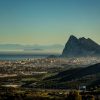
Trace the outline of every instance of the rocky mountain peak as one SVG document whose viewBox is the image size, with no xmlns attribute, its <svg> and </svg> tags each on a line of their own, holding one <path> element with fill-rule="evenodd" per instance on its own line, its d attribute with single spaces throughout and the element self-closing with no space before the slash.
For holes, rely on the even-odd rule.
<svg viewBox="0 0 100 100">
<path fill-rule="evenodd" d="M 71 35 L 68 40 L 62 53 L 62 56 L 67 57 L 83 56 L 89 56 L 96 55 L 100 55 L 100 45 L 99 45 L 91 39 L 89 38 L 87 39 L 83 37 L 78 39 L 78 38 L 72 35 Z"/>
</svg>

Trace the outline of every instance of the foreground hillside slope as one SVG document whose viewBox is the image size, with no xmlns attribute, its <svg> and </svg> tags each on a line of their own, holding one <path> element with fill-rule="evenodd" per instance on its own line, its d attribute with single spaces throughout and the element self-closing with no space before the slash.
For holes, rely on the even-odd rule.
<svg viewBox="0 0 100 100">
<path fill-rule="evenodd" d="M 69 80 L 68 81 L 73 79 L 80 78 L 87 75 L 91 75 L 95 74 L 100 73 L 100 63 L 84 68 L 77 68 L 68 70 L 61 72 L 53 77 L 52 77 L 48 79 L 52 79 L 61 78 L 59 79 L 63 81 L 67 80 L 65 81 Z"/>
<path fill-rule="evenodd" d="M 99 64 L 95 64 L 84 68 L 76 68 L 64 71 L 63 71 L 59 73 L 54 76 L 44 79 L 44 82 L 51 82 L 51 83 L 53 86 L 56 82 L 56 86 L 57 85 L 60 87 L 62 87 L 62 84 L 65 86 L 68 82 L 69 84 L 72 83 L 74 84 L 76 81 L 76 85 L 78 83 L 79 84 L 83 84 L 84 83 L 86 85 L 93 85 L 91 84 L 95 85 L 95 83 L 98 84 L 98 80 L 100 80 L 100 63 L 97 63 Z"/>
</svg>

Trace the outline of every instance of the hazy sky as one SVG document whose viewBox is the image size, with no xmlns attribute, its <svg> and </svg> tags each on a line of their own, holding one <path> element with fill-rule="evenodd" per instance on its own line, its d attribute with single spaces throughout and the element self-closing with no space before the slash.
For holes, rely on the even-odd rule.
<svg viewBox="0 0 100 100">
<path fill-rule="evenodd" d="M 72 34 L 78 37 L 82 37 L 83 36 L 92 38 L 94 40 L 100 44 L 100 0 L 0 0 L 0 43 L 9 43 L 28 44 L 42 44 L 46 45 L 51 44 L 65 44 L 69 36 Z"/>
</svg>

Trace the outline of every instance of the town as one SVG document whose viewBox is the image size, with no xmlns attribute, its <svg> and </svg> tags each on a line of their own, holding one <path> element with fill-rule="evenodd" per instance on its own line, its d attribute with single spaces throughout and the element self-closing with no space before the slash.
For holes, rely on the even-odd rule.
<svg viewBox="0 0 100 100">
<path fill-rule="evenodd" d="M 56 58 L 41 58 L 37 59 L 37 58 L 32 59 L 18 60 L 9 60 L 11 61 L 6 60 L 0 61 L 0 77 L 9 77 L 23 75 L 41 74 L 46 73 L 55 72 L 59 72 L 59 71 L 68 69 L 78 67 L 86 67 L 90 65 L 95 64 L 100 62 L 100 57 L 88 57 L 72 58 L 63 58 L 60 57 Z"/>
</svg>

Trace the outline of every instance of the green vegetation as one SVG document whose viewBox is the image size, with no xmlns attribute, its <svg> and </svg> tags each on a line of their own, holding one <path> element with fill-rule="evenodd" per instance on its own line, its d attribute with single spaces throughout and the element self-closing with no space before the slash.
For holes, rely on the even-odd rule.
<svg viewBox="0 0 100 100">
<path fill-rule="evenodd" d="M 23 88 L 13 88 L 9 87 L 9 88 L 4 87 L 0 87 L 0 100 L 98 100 L 100 99 L 98 95 L 100 94 L 100 91 L 96 92 L 97 91 L 93 92 L 80 92 L 76 90 L 69 90 L 71 91 L 60 89 L 48 89 L 50 90 L 46 89 L 41 89 L 43 90 L 39 89 L 33 89 L 31 90 Z"/>
</svg>

